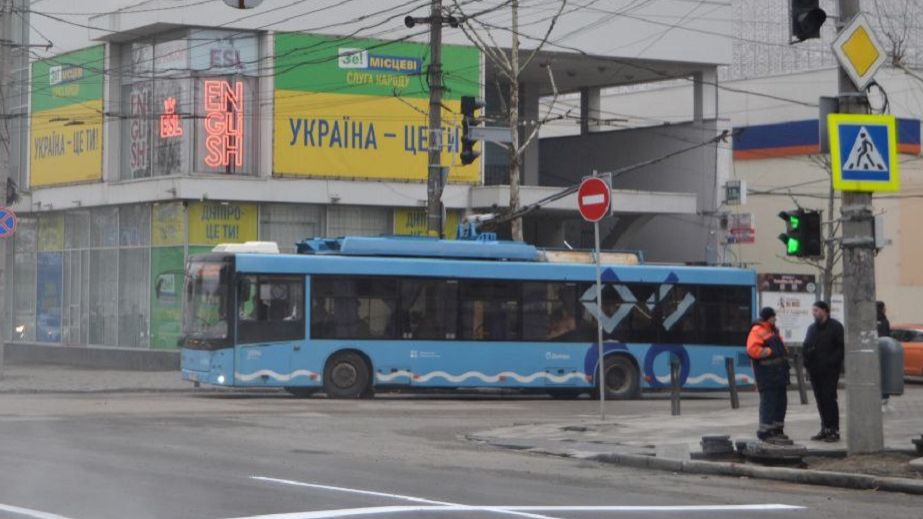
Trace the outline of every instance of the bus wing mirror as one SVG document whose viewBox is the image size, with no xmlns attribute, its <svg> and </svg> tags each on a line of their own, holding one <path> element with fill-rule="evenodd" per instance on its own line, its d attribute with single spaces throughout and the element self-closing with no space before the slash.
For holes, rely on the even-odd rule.
<svg viewBox="0 0 923 519">
<path fill-rule="evenodd" d="M 239 287 L 239 297 L 241 301 L 246 301 L 250 299 L 251 295 L 251 282 L 245 278 L 240 280 Z"/>
</svg>

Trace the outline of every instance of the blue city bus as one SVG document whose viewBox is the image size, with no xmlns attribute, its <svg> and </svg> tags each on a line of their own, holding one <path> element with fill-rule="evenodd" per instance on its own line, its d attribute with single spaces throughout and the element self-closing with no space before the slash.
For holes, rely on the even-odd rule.
<svg viewBox="0 0 923 519">
<path fill-rule="evenodd" d="M 715 389 L 727 386 L 726 358 L 733 359 L 738 384 L 753 384 L 752 371 L 745 350 L 746 335 L 756 312 L 755 272 L 745 269 L 647 264 L 603 264 L 601 303 L 597 302 L 593 262 L 558 262 L 529 244 L 491 240 L 452 241 L 423 238 L 351 237 L 307 240 L 299 244 L 297 254 L 243 252 L 246 247 L 194 256 L 187 259 L 181 365 L 184 380 L 229 387 L 280 387 L 299 397 L 321 392 L 332 398 L 371 397 L 376 389 L 499 388 L 546 392 L 560 398 L 598 391 L 597 315 L 601 315 L 604 332 L 604 384 L 608 399 L 636 398 L 642 390 L 669 387 L 671 357 L 679 360 L 681 385 L 688 389 Z"/>
</svg>

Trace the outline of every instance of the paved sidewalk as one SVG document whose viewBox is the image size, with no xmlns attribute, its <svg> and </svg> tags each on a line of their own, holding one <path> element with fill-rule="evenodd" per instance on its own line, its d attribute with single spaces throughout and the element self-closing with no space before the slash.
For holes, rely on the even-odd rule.
<svg viewBox="0 0 923 519">
<path fill-rule="evenodd" d="M 56 392 L 75 393 L 110 392 L 150 392 L 189 391 L 193 389 L 192 384 L 182 380 L 179 371 L 161 371 L 153 372 L 137 371 L 97 370 L 81 368 L 71 368 L 53 365 L 8 365 L 4 366 L 0 384 L 0 394 L 31 393 L 52 393 Z"/>
<path fill-rule="evenodd" d="M 742 393 L 740 409 L 732 410 L 726 401 L 689 401 L 682 416 L 671 417 L 669 399 L 655 397 L 650 399 L 649 411 L 642 414 L 611 416 L 605 422 L 587 417 L 567 422 L 524 424 L 467 435 L 468 439 L 500 447 L 529 452 L 680 472 L 769 478 L 793 482 L 870 489 L 878 488 L 913 493 L 923 493 L 923 480 L 785 468 L 769 468 L 749 464 L 701 461 L 694 460 L 692 454 L 701 452 L 700 439 L 706 435 L 729 435 L 732 441 L 755 441 L 758 397 L 755 393 Z M 923 385 L 907 385 L 905 396 L 893 397 L 884 415 L 885 448 L 909 452 L 914 448 L 911 440 L 923 434 Z M 844 390 L 840 394 L 843 441 L 837 443 L 812 442 L 808 439 L 819 430 L 819 421 L 812 397 L 807 405 L 800 405 L 797 392 L 790 392 L 786 432 L 798 444 L 806 446 L 812 455 L 846 453 L 846 402 Z"/>
<path fill-rule="evenodd" d="M 703 435 L 730 435 L 732 440 L 755 440 L 758 398 L 754 392 L 741 393 L 741 408 L 733 411 L 727 402 L 715 400 L 712 405 L 685 405 L 681 417 L 670 416 L 670 400 L 661 398 L 651 399 L 651 413 L 622 416 L 611 416 L 604 422 L 587 418 L 567 423 L 537 424 L 522 425 L 479 433 L 473 436 L 477 439 L 485 439 L 515 448 L 558 448 L 565 446 L 572 450 L 590 453 L 611 452 L 689 459 L 690 454 L 701 450 L 699 443 Z M 886 444 L 888 448 L 913 449 L 911 439 L 923 435 L 923 385 L 908 385 L 904 396 L 892 398 L 884 415 Z M 808 405 L 800 405 L 797 392 L 790 392 L 786 432 L 793 440 L 814 450 L 832 451 L 845 449 L 846 437 L 846 392 L 841 390 L 840 397 L 843 441 L 836 443 L 812 442 L 808 439 L 819 431 L 819 420 L 812 396 Z"/>
</svg>

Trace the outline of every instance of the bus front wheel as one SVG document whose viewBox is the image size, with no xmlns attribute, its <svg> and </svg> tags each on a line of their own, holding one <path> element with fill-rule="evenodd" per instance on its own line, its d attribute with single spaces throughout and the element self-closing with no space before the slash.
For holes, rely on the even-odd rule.
<svg viewBox="0 0 923 519">
<path fill-rule="evenodd" d="M 364 358 L 355 352 L 342 352 L 334 355 L 327 363 L 324 374 L 324 388 L 329 398 L 361 398 L 371 395 L 370 378 L 370 368 Z"/>
<path fill-rule="evenodd" d="M 606 394 L 606 399 L 619 400 L 637 399 L 640 395 L 640 374 L 635 364 L 627 357 L 620 355 L 613 355 L 605 358 L 604 371 L 604 378 Z"/>
</svg>

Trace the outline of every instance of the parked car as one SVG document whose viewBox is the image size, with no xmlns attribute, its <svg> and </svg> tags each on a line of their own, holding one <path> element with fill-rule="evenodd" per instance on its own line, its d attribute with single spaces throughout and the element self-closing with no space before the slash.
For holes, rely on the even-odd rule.
<svg viewBox="0 0 923 519">
<path fill-rule="evenodd" d="M 891 336 L 902 343 L 904 351 L 904 372 L 906 376 L 912 376 L 919 377 L 923 376 L 923 325 L 902 324 L 900 325 L 893 325 Z"/>
</svg>

